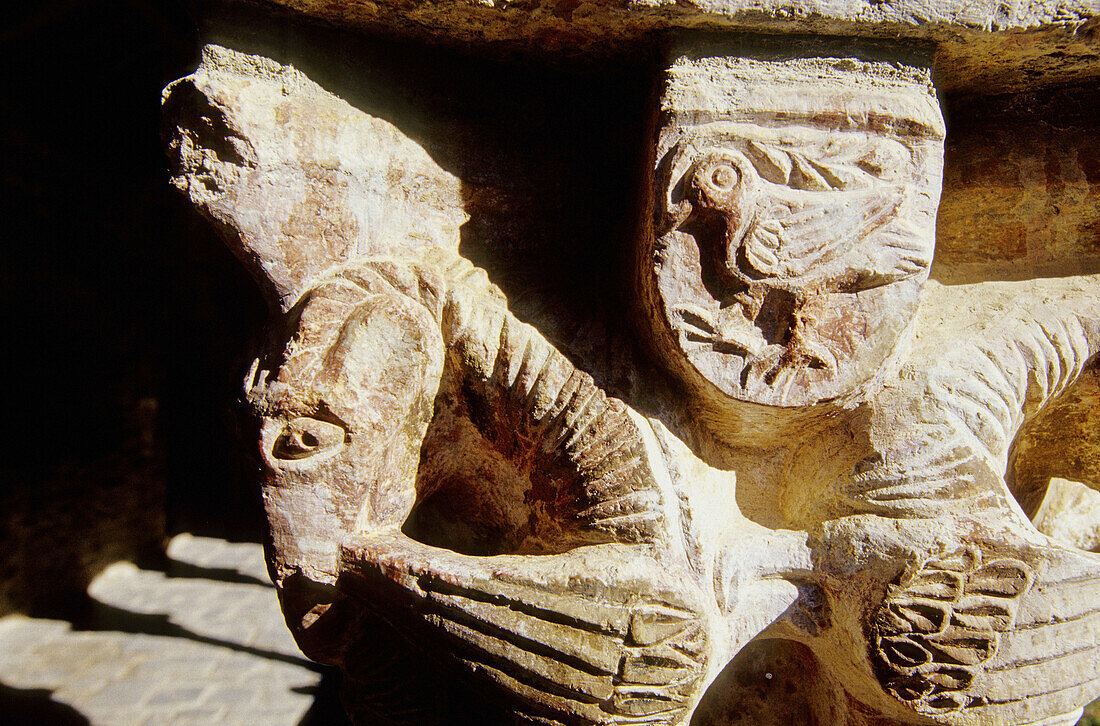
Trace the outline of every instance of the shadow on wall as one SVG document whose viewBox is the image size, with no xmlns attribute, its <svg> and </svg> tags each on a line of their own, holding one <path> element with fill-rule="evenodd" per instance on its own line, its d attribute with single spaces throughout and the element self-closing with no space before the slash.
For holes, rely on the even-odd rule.
<svg viewBox="0 0 1100 726">
<path fill-rule="evenodd" d="M 0 247 L 0 302 L 5 313 L 5 441 L 17 443 L 19 456 L 4 470 L 0 506 L 0 611 L 49 609 L 58 600 L 79 598 L 89 580 L 111 560 L 153 558 L 163 547 L 166 530 L 188 529 L 256 540 L 263 529 L 258 497 L 241 470 L 229 412 L 243 374 L 247 336 L 260 325 L 264 309 L 252 286 L 206 224 L 170 188 L 158 133 L 160 88 L 189 71 L 197 61 L 196 28 L 179 3 L 148 0 L 71 3 L 58 1 L 18 7 L 6 15 L 0 50 L 6 70 L 0 121 L 6 244 Z"/>
<path fill-rule="evenodd" d="M 630 312 L 629 259 L 640 211 L 638 193 L 656 106 L 652 97 L 657 77 L 657 49 L 651 45 L 624 49 L 620 55 L 594 61 L 517 57 L 494 61 L 468 53 L 306 26 L 285 15 L 260 13 L 235 5 L 218 9 L 218 20 L 202 33 L 204 40 L 292 65 L 322 87 L 367 114 L 388 121 L 421 146 L 442 167 L 460 180 L 469 221 L 462 227 L 460 250 L 503 289 L 515 314 L 536 327 L 614 394 L 627 382 L 611 379 L 611 372 L 631 369 L 621 361 L 633 357 L 633 337 L 625 324 Z"/>
<path fill-rule="evenodd" d="M 89 719 L 72 707 L 52 700 L 52 691 L 45 689 L 25 689 L 13 688 L 0 683 L 0 709 L 6 721 L 14 724 L 52 726 L 86 726 L 90 724 Z"/>
</svg>

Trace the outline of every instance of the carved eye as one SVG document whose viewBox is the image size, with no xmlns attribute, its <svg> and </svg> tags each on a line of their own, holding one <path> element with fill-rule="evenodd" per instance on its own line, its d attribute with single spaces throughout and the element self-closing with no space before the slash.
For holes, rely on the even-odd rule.
<svg viewBox="0 0 1100 726">
<path fill-rule="evenodd" d="M 740 181 L 741 173 L 734 165 L 728 162 L 719 162 L 708 166 L 702 171 L 705 175 L 705 183 L 720 192 L 732 190 Z"/>
<path fill-rule="evenodd" d="M 704 157 L 696 165 L 692 175 L 691 184 L 700 201 L 706 204 L 724 207 L 742 195 L 741 187 L 744 179 L 744 172 L 737 160 L 721 153 L 716 153 Z"/>
<path fill-rule="evenodd" d="M 345 431 L 341 426 L 309 417 L 300 417 L 287 422 L 277 438 L 273 447 L 272 454 L 275 458 L 283 460 L 298 460 L 314 456 L 323 452 L 329 451 L 343 444 L 345 439 Z"/>
</svg>

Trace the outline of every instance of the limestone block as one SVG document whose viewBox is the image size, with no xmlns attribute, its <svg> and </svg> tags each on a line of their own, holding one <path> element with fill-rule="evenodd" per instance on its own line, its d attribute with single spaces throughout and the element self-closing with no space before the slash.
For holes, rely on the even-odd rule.
<svg viewBox="0 0 1100 726">
<path fill-rule="evenodd" d="M 481 45 L 512 52 L 604 53 L 633 42 L 647 42 L 655 32 L 684 28 L 742 32 L 847 36 L 923 41 L 936 45 L 941 87 L 988 93 L 994 89 L 1011 90 L 1046 83 L 1061 84 L 1097 78 L 1097 26 L 1100 10 L 1094 0 L 977 0 L 627 0 L 507 0 L 499 3 L 482 0 L 435 0 L 334 3 L 323 0 L 268 0 L 264 3 L 341 27 L 377 30 L 415 38 L 462 45 Z"/>
<path fill-rule="evenodd" d="M 615 395 L 551 340 L 553 334 L 517 317 L 507 296 L 455 248 L 453 230 L 462 219 L 453 179 L 397 128 L 359 112 L 292 69 L 259 56 L 212 48 L 196 74 L 173 85 L 166 96 L 168 142 L 178 185 L 215 220 L 257 273 L 274 302 L 274 318 L 244 386 L 270 530 L 269 565 L 289 627 L 306 655 L 345 670 L 345 702 L 357 723 L 768 724 L 806 716 L 836 724 L 1070 724 L 1100 688 L 1100 557 L 1050 535 L 1078 515 L 1041 486 L 1054 474 L 1034 462 L 1050 451 L 1096 461 L 1087 415 L 1100 336 L 1100 276 L 1087 274 L 949 285 L 930 280 L 945 135 L 929 57 L 904 45 L 680 37 L 671 46 L 659 85 L 654 136 L 637 138 L 643 153 L 633 264 L 614 270 L 634 293 L 620 319 L 653 360 L 631 372 L 652 387 Z M 314 177 L 321 199 L 307 225 L 272 224 L 308 194 L 282 177 L 299 168 L 348 170 Z M 366 198 L 397 210 L 365 226 L 348 221 Z M 381 181 L 361 192 L 343 191 L 343 178 Z M 1080 443 L 1050 449 L 1060 431 Z M 766 699 L 762 678 L 786 696 Z M 1093 471 L 1070 461 L 1061 471 Z"/>
</svg>

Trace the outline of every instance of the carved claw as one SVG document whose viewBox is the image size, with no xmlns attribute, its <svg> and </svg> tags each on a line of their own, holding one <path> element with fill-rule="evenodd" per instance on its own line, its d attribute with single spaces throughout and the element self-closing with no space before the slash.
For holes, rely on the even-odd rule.
<svg viewBox="0 0 1100 726">
<path fill-rule="evenodd" d="M 688 341 L 706 343 L 718 352 L 733 352 L 755 356 L 760 355 L 766 344 L 759 331 L 746 321 L 744 317 L 725 311 L 720 311 L 716 314 L 698 305 L 683 305 L 673 310 Z"/>
<path fill-rule="evenodd" d="M 687 583 L 690 579 L 654 559 L 652 553 L 636 546 L 610 544 L 577 549 L 564 554 L 535 558 L 514 555 L 479 559 L 424 545 L 401 535 L 376 533 L 359 537 L 343 546 L 341 555 L 346 589 L 415 642 L 432 644 L 431 651 L 447 651 L 483 684 L 490 682 L 507 694 L 515 713 L 553 724 L 680 724 L 696 702 L 707 664 L 707 636 L 698 596 Z"/>
</svg>

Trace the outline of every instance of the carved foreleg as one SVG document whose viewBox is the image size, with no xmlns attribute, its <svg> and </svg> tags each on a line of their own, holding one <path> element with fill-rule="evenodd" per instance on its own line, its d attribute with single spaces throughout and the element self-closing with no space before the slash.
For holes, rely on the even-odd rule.
<svg viewBox="0 0 1100 726">
<path fill-rule="evenodd" d="M 856 470 L 846 491 L 848 504 L 857 510 L 900 517 L 950 515 L 960 505 L 997 510 L 999 518 L 1015 508 L 1014 519 L 1023 520 L 1003 482 L 1010 450 L 1018 431 L 1072 385 L 1100 349 L 1100 277 L 1057 280 L 930 289 L 921 310 L 914 350 L 897 383 L 888 385 L 873 405 L 870 437 L 876 451 Z"/>
<path fill-rule="evenodd" d="M 444 661 L 456 660 L 485 687 L 492 683 L 515 718 L 554 724 L 680 724 L 689 716 L 709 668 L 705 608 L 674 562 L 663 562 L 645 547 L 611 544 L 579 548 L 563 554 L 537 557 L 508 555 L 488 558 L 466 556 L 391 534 L 359 537 L 345 545 L 342 556 L 346 590 L 374 607 L 377 614 L 430 654 Z"/>
<path fill-rule="evenodd" d="M 863 531 L 878 531 L 886 550 L 910 566 L 891 580 L 880 606 L 871 586 L 865 627 L 873 644 L 873 668 L 887 691 L 918 714 L 946 724 L 1072 722 L 1072 715 L 1100 686 L 1100 667 L 1093 656 L 1100 625 L 1100 557 L 1062 547 L 1035 531 L 1004 483 L 1011 444 L 1023 426 L 1068 389 L 1100 348 L 1100 287 L 1095 277 L 935 291 L 922 319 L 913 355 L 899 382 L 887 387 L 876 403 L 869 434 L 873 450 L 843 486 L 845 500 L 868 523 L 876 515 L 895 519 L 890 525 L 864 524 Z M 888 572 L 890 555 L 857 565 L 862 572 Z M 851 534 L 843 523 L 829 527 Z"/>
</svg>

